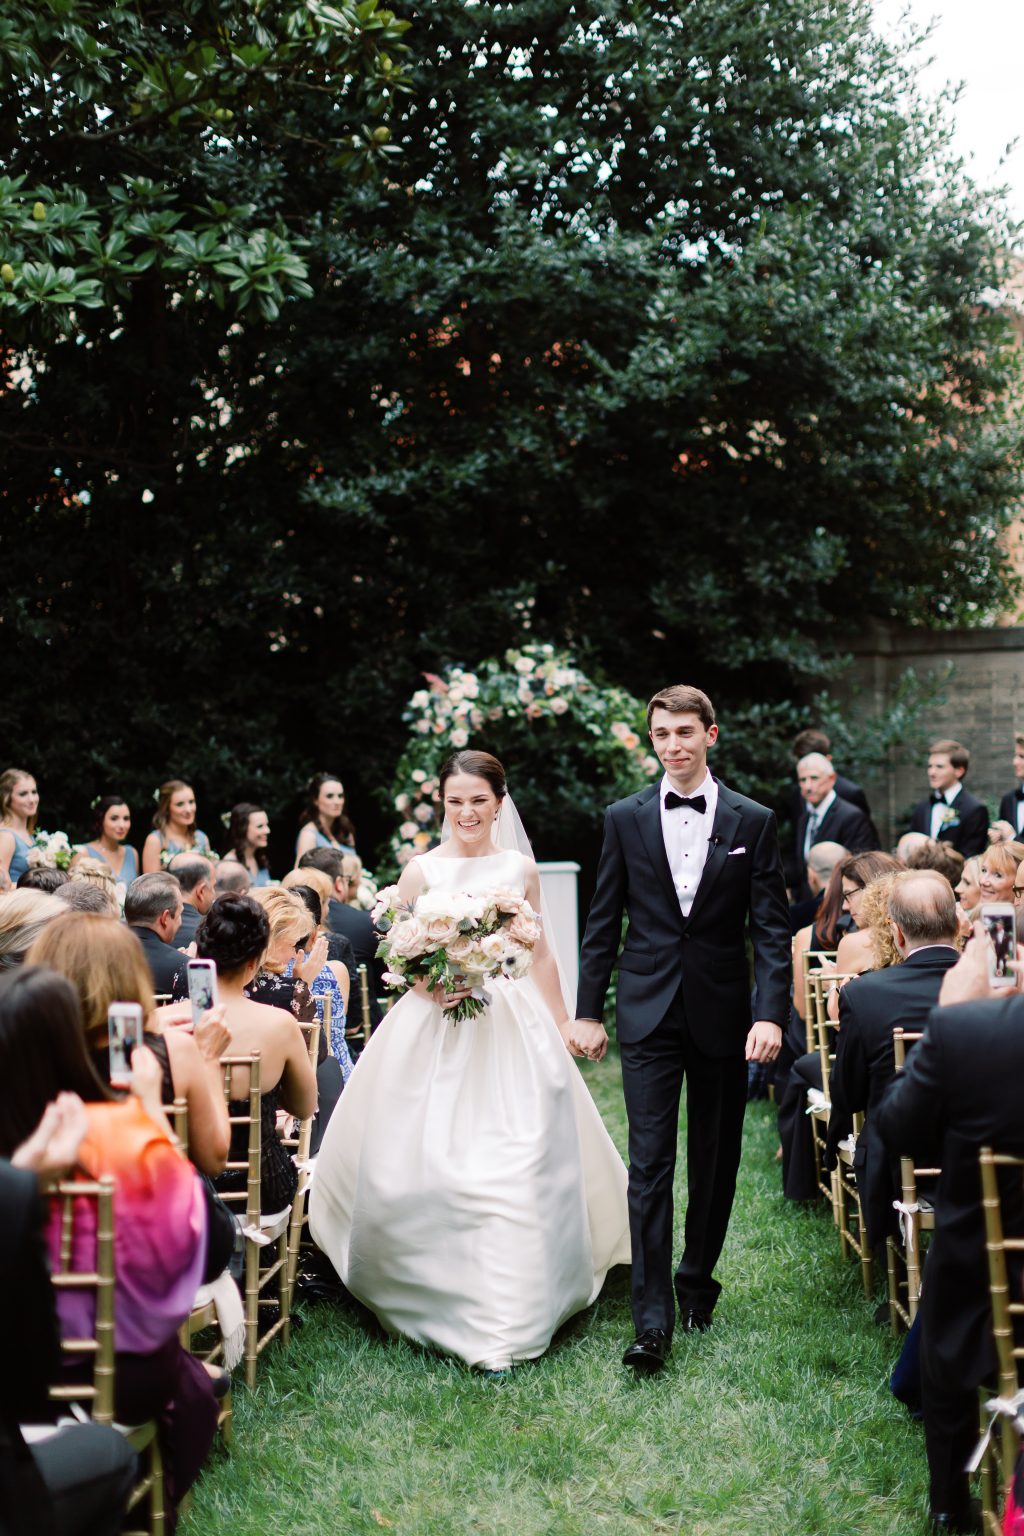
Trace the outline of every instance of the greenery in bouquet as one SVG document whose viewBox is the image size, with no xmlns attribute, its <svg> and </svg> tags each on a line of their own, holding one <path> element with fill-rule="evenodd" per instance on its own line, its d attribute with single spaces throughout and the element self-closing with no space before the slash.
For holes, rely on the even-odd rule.
<svg viewBox="0 0 1024 1536">
<path fill-rule="evenodd" d="M 400 868 L 439 839 L 442 819 L 438 777 L 441 765 L 452 751 L 470 747 L 492 751 L 506 765 L 515 799 L 540 856 L 558 856 L 582 827 L 592 826 L 608 803 L 648 784 L 659 769 L 646 738 L 645 705 L 623 688 L 602 684 L 584 672 L 569 653 L 546 643 L 528 643 L 481 662 L 473 671 L 453 664 L 440 674 L 425 673 L 426 686 L 413 694 L 402 716 L 410 732 L 391 791 L 393 808 L 402 819 L 389 843 L 393 863 Z"/>
<path fill-rule="evenodd" d="M 425 890 L 414 902 L 403 901 L 396 885 L 380 891 L 373 914 L 374 925 L 381 937 L 376 955 L 385 961 L 384 983 L 403 994 L 422 980 L 430 990 L 440 986 L 450 993 L 468 986 L 472 994 L 448 1011 L 453 1024 L 479 1015 L 490 1000 L 483 983 L 498 976 L 516 980 L 527 974 L 541 929 L 540 919 L 526 898 L 511 890 L 499 889 L 483 894 Z"/>
<path fill-rule="evenodd" d="M 66 833 L 60 830 L 50 833 L 38 829 L 34 834 L 33 844 L 26 857 L 28 866 L 38 868 L 43 867 L 67 870 L 77 849 L 71 843 Z"/>
</svg>

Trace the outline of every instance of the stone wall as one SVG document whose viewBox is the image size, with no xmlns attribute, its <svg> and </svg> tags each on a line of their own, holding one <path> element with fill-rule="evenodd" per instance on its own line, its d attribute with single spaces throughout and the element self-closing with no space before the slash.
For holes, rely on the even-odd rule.
<svg viewBox="0 0 1024 1536">
<path fill-rule="evenodd" d="M 859 688 L 851 709 L 883 714 L 902 675 L 909 669 L 922 676 L 941 674 L 950 663 L 954 669 L 943 689 L 944 702 L 931 707 L 920 718 L 926 738 L 952 737 L 964 742 L 972 754 L 966 785 L 995 812 L 1002 793 L 1016 784 L 1011 764 L 1014 731 L 1024 731 L 1024 627 L 932 632 L 879 627 L 850 647 L 855 659 L 852 674 Z M 883 841 L 889 846 L 904 828 L 912 805 L 928 791 L 923 757 L 894 762 L 887 775 L 864 780 Z"/>
</svg>

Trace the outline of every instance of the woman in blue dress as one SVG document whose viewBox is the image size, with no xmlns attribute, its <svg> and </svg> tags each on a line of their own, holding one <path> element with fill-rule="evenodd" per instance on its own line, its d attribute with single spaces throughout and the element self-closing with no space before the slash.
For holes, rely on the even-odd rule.
<svg viewBox="0 0 1024 1536">
<path fill-rule="evenodd" d="M 160 872 L 175 854 L 192 851 L 210 857 L 211 846 L 207 835 L 196 827 L 196 801 L 192 787 L 183 780 L 173 779 L 161 784 L 157 792 L 157 808 L 153 818 L 154 831 L 148 835 L 143 846 L 142 857 L 143 873 Z"/>
<path fill-rule="evenodd" d="M 355 829 L 344 811 L 345 795 L 342 783 L 337 776 L 323 772 L 315 775 L 310 782 L 306 794 L 306 804 L 301 815 L 295 855 L 296 863 L 307 852 L 319 847 L 333 848 L 345 853 L 355 853 Z"/>
<path fill-rule="evenodd" d="M 266 886 L 271 883 L 267 850 L 270 828 L 267 813 L 263 808 L 249 802 L 241 802 L 233 807 L 228 818 L 228 848 L 222 859 L 222 863 L 240 863 L 248 871 L 252 888 Z"/>
<path fill-rule="evenodd" d="M 37 786 L 33 776 L 21 769 L 9 768 L 0 775 L 0 891 L 11 890 L 28 867 L 28 853 L 33 845 L 39 801 Z"/>
<path fill-rule="evenodd" d="M 111 871 L 116 882 L 128 886 L 139 874 L 138 856 L 135 849 L 126 842 L 131 826 L 130 808 L 124 798 L 115 794 L 106 794 L 92 803 L 93 816 L 92 841 L 84 845 L 84 851 L 89 857 L 102 861 Z"/>
</svg>

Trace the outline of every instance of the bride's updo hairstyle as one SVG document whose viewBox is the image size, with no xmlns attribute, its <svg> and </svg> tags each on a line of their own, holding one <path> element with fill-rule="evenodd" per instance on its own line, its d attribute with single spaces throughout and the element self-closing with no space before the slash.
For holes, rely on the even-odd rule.
<svg viewBox="0 0 1024 1536">
<path fill-rule="evenodd" d="M 200 924 L 196 934 L 197 957 L 215 961 L 219 973 L 232 976 L 265 954 L 270 938 L 270 925 L 265 912 L 258 902 L 245 895 L 226 894 L 216 899 Z"/>
<path fill-rule="evenodd" d="M 470 749 L 455 752 L 447 760 L 441 770 L 439 781 L 439 793 L 443 803 L 446 783 L 453 776 L 464 774 L 484 779 L 500 802 L 507 792 L 505 772 L 497 758 L 486 752 Z"/>
</svg>

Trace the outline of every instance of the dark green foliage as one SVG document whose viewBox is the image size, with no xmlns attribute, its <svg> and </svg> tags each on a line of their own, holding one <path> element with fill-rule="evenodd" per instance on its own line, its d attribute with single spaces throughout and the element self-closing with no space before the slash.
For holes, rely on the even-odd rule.
<svg viewBox="0 0 1024 1536">
<path fill-rule="evenodd" d="M 698 682 L 713 695 L 725 726 L 717 764 L 743 788 L 772 780 L 790 715 L 829 675 L 826 658 L 869 616 L 929 624 L 972 621 L 1006 594 L 997 532 L 1021 490 L 1019 427 L 1004 404 L 1015 377 L 1006 322 L 987 300 L 1001 280 L 999 215 L 951 169 L 943 121 L 915 102 L 907 68 L 870 33 L 868 0 L 665 3 L 437 0 L 409 7 L 412 91 L 386 104 L 394 157 L 370 180 L 337 167 L 346 141 L 323 94 L 301 100 L 301 151 L 224 139 L 198 157 L 199 129 L 184 123 L 178 139 L 184 178 L 203 177 L 262 226 L 300 237 L 308 296 L 231 316 L 143 273 L 128 308 L 79 310 L 77 338 L 44 348 L 29 392 L 0 396 L 0 432 L 11 453 L 0 556 L 8 583 L 2 685 L 12 753 L 40 772 L 50 801 L 69 817 L 112 771 L 147 791 L 165 769 L 187 772 L 220 807 L 244 790 L 281 809 L 294 783 L 319 765 L 344 773 L 364 830 L 371 791 L 389 782 L 404 733 L 400 712 L 423 669 L 476 661 L 532 636 L 572 647 L 581 663 L 643 697 L 670 679 Z M 15 166 L 31 186 L 59 182 L 65 141 L 39 135 Z M 91 206 L 112 195 L 95 164 L 81 168 Z M 274 108 L 300 112 L 291 83 L 281 80 Z M 132 145 L 117 140 L 108 155 L 125 171 Z"/>
</svg>

